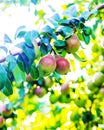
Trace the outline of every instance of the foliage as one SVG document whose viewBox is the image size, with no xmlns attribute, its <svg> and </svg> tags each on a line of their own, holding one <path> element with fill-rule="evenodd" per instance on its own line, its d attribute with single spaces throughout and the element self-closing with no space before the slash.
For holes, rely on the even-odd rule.
<svg viewBox="0 0 104 130">
<path fill-rule="evenodd" d="M 15 40 L 20 40 L 20 42 L 14 46 L 17 47 L 19 51 L 14 53 L 5 46 L 0 46 L 0 50 L 4 51 L 7 55 L 6 57 L 0 60 L 0 96 L 1 104 L 6 104 L 7 109 L 12 109 L 12 114 L 11 114 L 5 118 L 5 123 L 2 128 L 4 130 L 11 128 L 16 130 L 20 129 L 43 130 L 47 129 L 54 130 L 62 130 L 66 129 L 79 130 L 88 130 L 93 129 L 100 130 L 104 129 L 104 116 L 103 112 L 104 108 L 104 101 L 103 97 L 104 91 L 104 66 L 103 62 L 104 58 L 104 38 L 103 40 L 104 32 L 103 24 L 104 16 L 104 9 L 103 0 L 97 1 L 79 1 L 74 0 L 73 3 L 69 2 L 65 4 L 62 4 L 61 8 L 62 12 L 58 13 L 50 4 L 49 7 L 53 14 L 50 18 L 44 19 L 47 14 L 44 10 L 35 9 L 35 13 L 33 12 L 35 16 L 38 16 L 38 20 L 34 23 L 38 26 L 37 21 L 42 20 L 45 26 L 38 31 L 34 29 L 28 30 L 26 26 L 22 26 L 18 27 L 14 36 Z M 39 66 L 39 62 L 42 58 L 50 53 L 54 57 L 58 55 L 63 58 L 67 59 L 70 64 L 70 71 L 66 74 L 62 75 L 58 73 L 55 69 L 47 76 L 43 77 L 40 72 Z M 72 36 L 73 34 L 77 35 L 80 41 L 80 48 L 76 52 L 72 53 L 66 51 L 66 40 Z M 4 4 L 3 8 L 7 8 L 13 4 L 27 6 L 31 9 L 31 5 L 37 6 L 41 4 L 43 1 L 32 0 L 30 1 L 26 0 L 21 1 L 9 1 L 1 2 L 1 4 Z M 4 36 L 4 41 L 6 44 L 13 45 L 13 40 L 6 33 Z M 68 82 L 69 87 L 66 93 L 61 91 L 61 87 Z M 3 115 L 2 108 L 0 104 L 0 116 Z M 100 78 L 97 75 L 97 82 L 95 74 L 101 73 Z M 96 8 L 99 4 L 103 4 L 101 6 Z M 84 3 L 87 6 L 84 9 Z M 49 84 L 49 86 L 45 84 Z"/>
</svg>

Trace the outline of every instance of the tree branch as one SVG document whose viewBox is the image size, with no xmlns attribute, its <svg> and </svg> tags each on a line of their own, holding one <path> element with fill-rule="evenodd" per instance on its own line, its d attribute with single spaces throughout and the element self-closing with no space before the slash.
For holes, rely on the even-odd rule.
<svg viewBox="0 0 104 130">
<path fill-rule="evenodd" d="M 9 54 L 14 55 L 12 56 L 16 56 L 19 55 L 22 51 L 20 48 L 16 49 L 17 48 L 13 48 L 13 49 L 9 51 Z M 94 8 L 97 10 L 99 10 L 104 9 L 104 4 L 102 4 L 96 7 Z M 6 57 L 2 57 L 0 60 L 0 63 L 5 62 L 7 55 Z M 89 18 L 91 16 L 90 14 Z"/>
<path fill-rule="evenodd" d="M 98 10 L 104 9 L 104 4 L 102 4 L 98 6 L 95 8 Z"/>
<path fill-rule="evenodd" d="M 11 50 L 9 50 L 9 53 L 6 57 L 3 57 L 0 59 L 0 63 L 5 62 L 7 56 L 9 55 L 10 54 L 14 56 L 16 56 L 20 54 L 21 52 L 22 54 L 22 49 L 15 47 Z"/>
</svg>

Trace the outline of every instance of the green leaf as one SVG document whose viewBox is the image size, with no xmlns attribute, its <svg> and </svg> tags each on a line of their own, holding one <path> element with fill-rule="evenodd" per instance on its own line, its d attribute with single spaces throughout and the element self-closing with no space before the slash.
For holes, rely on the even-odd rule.
<svg viewBox="0 0 104 130">
<path fill-rule="evenodd" d="M 67 4 L 67 8 L 68 8 L 73 5 L 75 4 L 73 3 L 69 3 L 71 4 Z"/>
<path fill-rule="evenodd" d="M 65 16 L 72 17 L 77 17 L 77 11 L 75 3 L 74 5 L 71 5 L 68 9 L 63 12 L 64 17 Z"/>
<path fill-rule="evenodd" d="M 21 53 L 18 57 L 17 62 L 21 70 L 24 71 L 24 69 L 26 73 L 29 74 L 31 65 L 30 61 L 26 55 L 25 53 Z"/>
<path fill-rule="evenodd" d="M 7 96 L 11 95 L 13 93 L 12 86 L 12 85 L 10 81 L 6 75 L 5 77 L 4 86 L 2 87 L 1 92 L 2 92 Z"/>
<path fill-rule="evenodd" d="M 53 73 L 53 77 L 55 77 L 56 82 L 58 82 L 59 83 L 61 79 L 60 74 L 59 74 L 56 72 Z"/>
<path fill-rule="evenodd" d="M 43 33 L 47 33 L 48 34 L 55 39 L 57 39 L 56 34 L 55 34 L 53 29 L 48 25 L 46 25 L 42 30 Z"/>
<path fill-rule="evenodd" d="M 46 55 L 48 53 L 52 51 L 52 46 L 49 44 L 47 45 L 43 43 L 41 43 L 40 47 L 40 51 L 42 55 Z"/>
<path fill-rule="evenodd" d="M 45 47 L 47 47 L 47 52 L 51 52 L 52 51 L 52 47 L 51 44 L 49 44 Z"/>
<path fill-rule="evenodd" d="M 30 75 L 31 75 L 33 79 L 35 79 L 39 78 L 39 72 L 35 64 L 33 63 L 31 66 L 30 71 Z"/>
<path fill-rule="evenodd" d="M 55 50 L 58 54 L 59 55 L 62 57 L 65 57 L 67 53 L 65 49 L 66 48 L 58 48 Z"/>
<path fill-rule="evenodd" d="M 59 25 L 65 26 L 69 26 L 69 20 L 63 19 L 61 21 L 60 19 Z"/>
<path fill-rule="evenodd" d="M 5 68 L 4 67 L 0 65 L 0 88 L 1 90 L 4 86 L 7 78 L 7 74 Z"/>
<path fill-rule="evenodd" d="M 81 14 L 82 18 L 83 16 L 85 20 L 89 20 L 87 19 L 93 14 L 95 14 L 99 11 L 96 9 L 94 9 L 90 11 L 86 11 Z"/>
<path fill-rule="evenodd" d="M 76 122 L 74 121 L 78 121 L 80 117 L 79 113 L 75 112 L 76 113 L 72 113 L 70 116 L 71 121 Z"/>
<path fill-rule="evenodd" d="M 91 27 L 87 26 L 86 25 L 83 29 L 83 33 L 88 36 L 91 35 L 92 31 Z"/>
<path fill-rule="evenodd" d="M 50 38 L 48 36 L 44 36 L 41 38 L 41 42 L 45 44 L 46 45 L 50 44 Z"/>
<path fill-rule="evenodd" d="M 79 57 L 76 53 L 72 53 L 75 58 L 79 61 L 82 62 L 86 62 L 86 60 Z"/>
<path fill-rule="evenodd" d="M 95 109 L 98 117 L 100 117 L 102 114 L 102 110 L 101 112 L 100 108 L 96 107 Z"/>
<path fill-rule="evenodd" d="M 37 84 L 40 86 L 43 86 L 44 84 L 44 78 L 43 77 L 39 77 L 38 82 L 37 80 Z"/>
<path fill-rule="evenodd" d="M 58 23 L 52 19 L 50 18 L 48 18 L 48 20 L 56 29 L 58 27 Z"/>
<path fill-rule="evenodd" d="M 39 35 L 37 31 L 33 30 L 32 31 L 28 31 L 24 36 L 25 41 L 28 43 L 34 42 L 32 41 L 40 36 Z"/>
<path fill-rule="evenodd" d="M 17 63 L 16 62 L 16 61 L 15 57 L 11 55 L 8 55 L 6 58 L 6 60 L 8 64 L 8 68 L 11 72 L 15 67 Z"/>
<path fill-rule="evenodd" d="M 7 34 L 4 34 L 4 42 L 8 43 L 12 43 L 12 41 Z"/>
<path fill-rule="evenodd" d="M 78 34 L 77 34 L 79 39 L 82 41 L 84 40 L 81 32 L 79 31 L 78 30 Z"/>
<path fill-rule="evenodd" d="M 48 18 L 48 21 L 50 21 L 50 23 L 54 25 L 54 27 L 58 28 L 56 27 L 58 27 L 58 23 L 60 20 L 60 18 L 59 14 L 55 13 L 57 14 L 54 14 L 52 17 Z"/>
<path fill-rule="evenodd" d="M 19 67 L 22 71 L 25 71 L 26 68 L 24 64 L 24 60 L 22 59 L 20 59 L 20 54 L 17 60 L 17 63 Z"/>
<path fill-rule="evenodd" d="M 25 72 L 24 72 L 20 69 L 18 65 L 16 65 L 16 66 L 13 70 L 13 74 L 15 79 L 17 83 L 23 83 L 21 82 L 25 81 Z"/>
<path fill-rule="evenodd" d="M 5 81 L 5 86 L 11 96 L 12 92 L 13 94 L 12 85 L 9 79 L 7 77 L 6 83 Z"/>
<path fill-rule="evenodd" d="M 55 12 L 55 9 L 50 5 L 47 6 L 51 9 L 52 12 Z"/>
<path fill-rule="evenodd" d="M 21 46 L 21 47 L 23 51 L 30 61 L 31 64 L 34 60 L 35 58 L 35 51 L 33 46 L 32 43 L 30 43 L 24 42 Z"/>
<path fill-rule="evenodd" d="M 38 0 L 31 0 L 31 1 L 35 6 L 38 2 Z"/>
<path fill-rule="evenodd" d="M 9 110 L 13 108 L 13 103 L 12 102 L 8 102 L 10 103 L 6 104 L 6 108 Z"/>
<path fill-rule="evenodd" d="M 57 40 L 54 42 L 54 46 L 57 48 L 61 48 L 65 47 L 66 43 L 66 42 L 61 40 Z"/>
<path fill-rule="evenodd" d="M 92 34 L 91 35 L 92 39 L 94 39 L 95 41 L 96 38 L 94 30 L 92 30 Z"/>
<path fill-rule="evenodd" d="M 67 37 L 71 36 L 73 32 L 72 28 L 65 26 L 61 28 L 61 29 L 65 35 L 65 37 Z"/>
<path fill-rule="evenodd" d="M 95 117 L 94 116 L 90 111 L 85 111 L 84 113 L 83 111 L 82 119 L 84 123 L 88 123 L 90 121 L 94 120 Z"/>
<path fill-rule="evenodd" d="M 86 35 L 83 33 L 82 34 L 85 44 L 87 44 L 87 46 L 90 42 L 90 36 Z"/>
<path fill-rule="evenodd" d="M 4 93 L 3 94 L 7 95 L 5 96 L 10 96 L 11 95 L 7 88 L 6 87 L 2 87 L 4 88 L 0 91 Z"/>
<path fill-rule="evenodd" d="M 46 45 L 42 44 L 40 46 L 40 51 L 42 55 L 44 55 L 48 53 L 47 50 L 47 49 Z"/>
<path fill-rule="evenodd" d="M 22 31 L 18 33 L 17 38 L 23 38 L 26 33 L 26 31 Z"/>
<path fill-rule="evenodd" d="M 4 50 L 7 54 L 8 53 L 8 49 L 4 46 L 0 46 L 0 49 Z"/>
<path fill-rule="evenodd" d="M 91 12 L 90 11 L 86 11 L 82 13 L 81 16 L 84 17 L 85 20 L 89 19 L 88 18 L 91 14 Z"/>
<path fill-rule="evenodd" d="M 18 38 L 23 38 L 26 32 L 25 28 L 26 30 L 26 27 L 24 25 L 19 27 L 18 27 L 15 33 L 15 39 Z"/>
<path fill-rule="evenodd" d="M 19 91 L 19 94 L 21 99 L 24 98 L 25 93 L 25 89 L 23 88 L 22 87 Z"/>
<path fill-rule="evenodd" d="M 20 4 L 23 5 L 28 5 L 29 0 L 28 2 L 28 0 L 20 0 Z"/>
<path fill-rule="evenodd" d="M 37 9 L 35 9 L 34 14 L 36 17 L 38 14 L 38 13 Z"/>
</svg>

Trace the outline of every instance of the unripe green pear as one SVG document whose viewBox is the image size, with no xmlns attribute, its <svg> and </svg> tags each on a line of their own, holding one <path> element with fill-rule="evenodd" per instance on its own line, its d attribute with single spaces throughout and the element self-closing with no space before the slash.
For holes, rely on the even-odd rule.
<svg viewBox="0 0 104 130">
<path fill-rule="evenodd" d="M 4 126 L 5 122 L 4 117 L 2 116 L 0 116 L 0 128 L 2 128 Z"/>
<path fill-rule="evenodd" d="M 79 111 L 75 111 L 71 113 L 70 118 L 72 122 L 73 120 L 73 122 L 78 120 L 80 117 L 79 113 L 77 112 Z"/>
<path fill-rule="evenodd" d="M 61 94 L 59 98 L 59 102 L 64 103 L 70 103 L 71 100 L 70 95 L 71 94 L 67 93 L 65 94 Z"/>
<path fill-rule="evenodd" d="M 99 88 L 101 85 L 104 81 L 104 74 L 101 72 L 96 72 L 93 77 L 94 84 L 98 86 Z"/>
<path fill-rule="evenodd" d="M 39 71 L 41 76 L 48 76 L 49 75 L 55 70 L 56 66 L 56 61 L 54 57 L 50 54 L 49 54 L 45 56 L 40 59 L 39 64 Z"/>
<path fill-rule="evenodd" d="M 7 127 L 11 127 L 14 119 L 12 118 L 7 118 L 5 121 L 6 128 Z"/>
<path fill-rule="evenodd" d="M 104 73 L 104 61 L 100 63 L 99 66 L 99 71 L 103 73 Z"/>
<path fill-rule="evenodd" d="M 52 79 L 48 77 L 44 79 L 44 85 L 47 89 L 48 88 L 52 87 L 53 83 Z"/>
<path fill-rule="evenodd" d="M 49 99 L 49 101 L 53 104 L 57 102 L 58 101 L 58 97 L 54 94 L 50 94 Z"/>
<path fill-rule="evenodd" d="M 67 74 L 69 72 L 70 68 L 70 64 L 68 60 L 62 57 L 58 56 L 56 56 L 56 72 L 60 74 Z"/>
<path fill-rule="evenodd" d="M 74 53 L 75 52 L 79 49 L 80 45 L 80 42 L 76 34 L 73 34 L 73 35 L 66 39 L 66 51 L 70 53 Z"/>
<path fill-rule="evenodd" d="M 101 85 L 102 88 L 104 88 L 104 81 Z"/>
<path fill-rule="evenodd" d="M 80 97 L 75 100 L 75 104 L 79 107 L 84 107 L 86 103 L 86 100 L 85 99 L 81 99 Z"/>
<path fill-rule="evenodd" d="M 91 80 L 93 79 L 89 79 L 87 82 L 87 86 L 89 90 L 93 90 L 96 89 L 97 85 Z"/>
</svg>

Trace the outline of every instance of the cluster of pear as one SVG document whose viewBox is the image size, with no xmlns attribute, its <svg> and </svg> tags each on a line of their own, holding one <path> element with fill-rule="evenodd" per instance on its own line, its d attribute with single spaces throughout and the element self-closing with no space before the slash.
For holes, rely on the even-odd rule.
<svg viewBox="0 0 104 130">
<path fill-rule="evenodd" d="M 55 71 L 60 74 L 65 74 L 69 72 L 70 68 L 70 64 L 68 60 L 64 58 L 57 55 L 55 57 L 50 54 L 47 55 L 41 58 L 41 60 L 39 62 L 39 70 L 41 75 L 43 76 L 47 76 L 51 74 L 51 73 Z"/>
<path fill-rule="evenodd" d="M 40 73 L 42 76 L 46 76 L 50 75 L 53 71 L 55 71 L 60 74 L 63 75 L 63 74 L 67 74 L 69 72 L 70 68 L 70 64 L 68 60 L 63 57 L 62 57 L 58 55 L 52 56 L 54 55 L 48 54 L 47 55 L 41 58 L 39 62 L 39 69 Z M 65 48 L 67 53 L 74 53 L 78 50 L 80 46 L 80 42 L 76 34 L 71 35 L 69 38 L 66 39 L 66 44 Z"/>
<path fill-rule="evenodd" d="M 99 90 L 100 88 L 101 92 L 102 92 L 104 88 L 104 63 L 103 61 L 99 67 L 99 71 L 98 72 L 94 72 L 96 73 L 92 76 L 92 78 L 87 81 L 87 85 L 89 90 L 93 90 L 98 89 Z"/>
<path fill-rule="evenodd" d="M 64 103 L 69 103 L 71 101 L 69 92 L 70 90 L 70 86 L 68 82 L 61 84 L 60 87 L 60 92 L 58 91 L 53 91 L 51 92 L 49 97 L 49 101 L 53 104 L 57 102 Z"/>
<path fill-rule="evenodd" d="M 49 100 L 52 104 L 58 102 L 65 103 L 69 103 L 70 101 L 70 94 L 69 96 L 70 87 L 69 83 L 64 83 L 60 85 L 60 91 L 58 90 L 54 90 L 50 88 L 52 87 L 54 82 L 53 81 L 51 78 L 48 77 L 44 79 L 44 83 L 43 86 L 41 86 L 37 85 L 35 89 L 34 87 L 33 93 L 35 93 L 35 95 L 36 95 L 40 98 L 44 96 L 46 94 L 48 89 L 50 89 L 49 92 L 50 90 L 49 99 Z"/>
<path fill-rule="evenodd" d="M 43 81 L 41 80 L 42 83 L 40 84 L 41 83 L 36 83 L 36 85 L 32 92 L 36 94 L 38 97 L 42 97 L 46 94 L 48 89 L 52 86 L 54 82 L 50 76 L 55 72 L 59 74 L 60 75 L 66 75 L 70 70 L 70 64 L 69 60 L 65 57 L 62 57 L 62 56 L 55 53 L 50 54 L 49 52 L 48 54 L 40 58 L 40 59 L 37 66 L 39 71 L 39 78 L 42 77 L 43 79 Z M 74 53 L 79 49 L 80 45 L 80 41 L 76 34 L 74 34 L 72 35 L 66 39 L 66 44 L 65 49 L 68 54 L 73 53 Z M 63 92 L 68 90 L 65 88 L 68 88 L 69 90 L 68 84 L 64 84 L 63 86 L 62 84 L 62 89 L 61 91 L 62 95 L 66 97 L 67 94 L 66 95 L 62 93 L 66 93 L 67 92 Z M 27 75 L 27 81 L 29 81 L 30 82 L 34 80 L 32 78 L 31 75 Z M 50 100 L 54 98 L 53 94 L 51 94 L 50 99 Z M 64 97 L 60 98 L 61 101 L 62 99 Z"/>
</svg>

